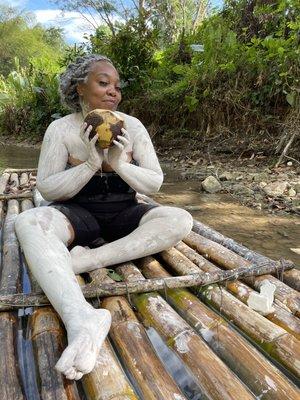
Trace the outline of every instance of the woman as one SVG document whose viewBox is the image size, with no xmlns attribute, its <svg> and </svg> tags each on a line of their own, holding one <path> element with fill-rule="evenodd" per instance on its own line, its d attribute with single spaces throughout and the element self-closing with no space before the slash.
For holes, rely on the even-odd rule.
<svg viewBox="0 0 300 400">
<path fill-rule="evenodd" d="M 98 54 L 77 58 L 60 77 L 60 88 L 62 100 L 75 112 L 51 123 L 46 131 L 42 146 L 38 168 L 37 187 L 45 199 L 52 202 L 49 206 L 28 210 L 18 216 L 15 226 L 16 232 L 30 269 L 64 323 L 67 331 L 68 345 L 55 367 L 69 379 L 78 379 L 93 369 L 101 346 L 109 330 L 111 321 L 110 313 L 104 309 L 95 309 L 85 300 L 74 274 L 90 271 L 96 268 L 105 267 L 159 252 L 174 245 L 191 231 L 192 217 L 184 210 L 173 207 L 162 206 L 158 207 L 136 203 L 136 192 L 147 194 L 158 191 L 163 181 L 163 175 L 148 133 L 139 120 L 123 113 L 118 113 L 125 121 L 125 128 L 109 150 L 101 150 L 96 145 L 96 137 L 89 140 L 90 127 L 83 123 L 84 116 L 91 110 L 98 108 L 115 111 L 121 100 L 120 82 L 118 73 L 109 59 Z M 99 247 L 99 237 L 110 242 Z"/>
</svg>

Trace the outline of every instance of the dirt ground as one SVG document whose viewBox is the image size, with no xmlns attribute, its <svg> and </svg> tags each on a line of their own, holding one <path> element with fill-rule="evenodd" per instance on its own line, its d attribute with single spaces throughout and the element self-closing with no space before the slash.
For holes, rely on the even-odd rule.
<svg viewBox="0 0 300 400">
<path fill-rule="evenodd" d="M 220 151 L 216 152 L 192 148 L 183 144 L 166 145 L 161 143 L 156 145 L 157 152 L 160 160 L 166 164 L 168 168 L 174 171 L 174 175 L 178 174 L 178 179 L 191 180 L 199 180 L 199 190 L 211 193 L 221 192 L 228 193 L 242 204 L 254 208 L 267 211 L 274 214 L 289 214 L 300 215 L 300 163 L 296 159 L 286 158 L 278 167 L 274 167 L 278 158 L 266 156 L 263 152 L 251 152 L 236 154 L 225 154 Z M 215 177 L 211 179 L 215 185 L 210 192 L 202 182 L 209 177 Z"/>
</svg>

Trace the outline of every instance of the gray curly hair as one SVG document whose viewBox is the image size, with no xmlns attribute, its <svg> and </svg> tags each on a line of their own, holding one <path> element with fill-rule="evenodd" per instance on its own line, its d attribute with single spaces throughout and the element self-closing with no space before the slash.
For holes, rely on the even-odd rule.
<svg viewBox="0 0 300 400">
<path fill-rule="evenodd" d="M 94 54 L 89 55 L 77 57 L 75 61 L 69 64 L 64 72 L 60 75 L 59 80 L 59 90 L 61 101 L 64 104 L 73 111 L 77 112 L 81 110 L 81 106 L 79 96 L 76 88 L 79 83 L 86 83 L 88 74 L 90 72 L 92 64 L 99 61 L 104 61 L 108 62 L 113 65 L 112 61 L 108 58 L 102 55 Z"/>
</svg>

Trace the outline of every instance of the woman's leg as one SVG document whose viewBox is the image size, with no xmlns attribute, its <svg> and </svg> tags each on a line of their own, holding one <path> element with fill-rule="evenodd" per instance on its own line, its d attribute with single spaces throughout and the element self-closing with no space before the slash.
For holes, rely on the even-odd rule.
<svg viewBox="0 0 300 400">
<path fill-rule="evenodd" d="M 17 236 L 25 255 L 29 268 L 64 323 L 67 331 L 68 339 L 68 345 L 56 365 L 57 369 L 63 373 L 70 379 L 80 379 L 82 375 L 91 371 L 95 364 L 98 353 L 110 327 L 111 320 L 110 313 L 103 309 L 96 310 L 85 300 L 72 268 L 71 257 L 67 247 L 74 237 L 74 231 L 67 218 L 59 211 L 51 207 L 39 207 L 22 213 L 16 218 L 15 228 Z"/>
<path fill-rule="evenodd" d="M 97 248 L 93 249 L 87 249 L 81 246 L 77 246 L 71 250 L 72 263 L 75 273 L 87 272 L 97 268 L 109 266 L 153 254 L 171 247 L 177 243 L 191 231 L 193 223 L 192 216 L 186 211 L 176 207 L 160 206 L 150 210 L 142 217 L 137 229 L 125 237 Z"/>
</svg>

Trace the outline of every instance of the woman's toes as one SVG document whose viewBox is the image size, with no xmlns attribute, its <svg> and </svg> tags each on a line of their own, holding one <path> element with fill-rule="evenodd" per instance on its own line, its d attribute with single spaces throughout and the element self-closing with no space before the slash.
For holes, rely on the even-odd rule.
<svg viewBox="0 0 300 400">
<path fill-rule="evenodd" d="M 76 369 L 84 374 L 86 374 L 92 371 L 95 365 L 98 353 L 98 352 L 96 348 L 90 351 L 86 351 L 83 355 L 78 355 L 75 360 L 74 363 Z"/>
<path fill-rule="evenodd" d="M 76 372 L 75 368 L 71 367 L 73 368 L 70 368 L 64 372 L 65 375 L 67 379 L 72 380 L 74 380 L 77 374 L 77 370 Z"/>
<path fill-rule="evenodd" d="M 74 376 L 74 380 L 80 380 L 82 378 L 83 374 L 82 372 L 77 372 L 75 378 Z"/>
<path fill-rule="evenodd" d="M 82 339 L 80 336 L 77 338 L 70 344 L 67 347 L 63 352 L 60 358 L 56 364 L 55 367 L 57 370 L 66 375 L 66 371 L 70 370 L 74 365 L 74 360 L 79 351 L 81 351 L 82 347 Z"/>
<path fill-rule="evenodd" d="M 64 351 L 61 356 L 57 363 L 56 362 L 55 368 L 62 373 L 64 373 L 71 368 L 72 368 L 76 354 L 75 349 L 69 348 L 72 346 L 68 346 Z"/>
</svg>

